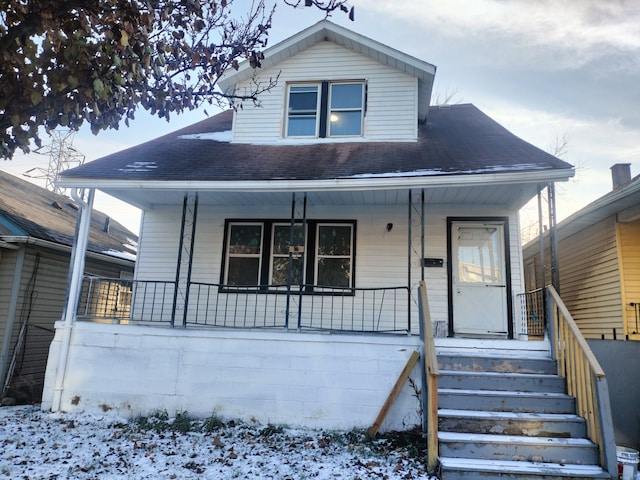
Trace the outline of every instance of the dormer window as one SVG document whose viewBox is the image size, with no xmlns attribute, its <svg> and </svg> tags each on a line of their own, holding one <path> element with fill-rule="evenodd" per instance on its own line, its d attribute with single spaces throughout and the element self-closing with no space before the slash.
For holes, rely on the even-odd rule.
<svg viewBox="0 0 640 480">
<path fill-rule="evenodd" d="M 286 131 L 286 137 L 314 137 L 312 138 L 362 136 L 365 99 L 365 89 L 364 82 L 331 82 L 325 81 L 320 83 L 290 84 L 288 88 L 287 120 Z"/>
<path fill-rule="evenodd" d="M 288 117 L 287 136 L 300 137 L 314 137 L 318 136 L 318 123 L 320 104 L 319 85 L 290 85 L 289 90 Z"/>
</svg>

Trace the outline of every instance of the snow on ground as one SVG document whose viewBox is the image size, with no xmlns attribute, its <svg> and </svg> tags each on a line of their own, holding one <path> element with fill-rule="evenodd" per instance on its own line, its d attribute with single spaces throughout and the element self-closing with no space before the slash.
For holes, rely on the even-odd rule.
<svg viewBox="0 0 640 480">
<path fill-rule="evenodd" d="M 72 479 L 76 480 L 207 479 L 345 480 L 386 479 L 433 479 L 425 473 L 424 441 L 417 435 L 386 435 L 374 441 L 367 440 L 363 432 L 344 432 L 295 429 L 271 425 L 244 424 L 231 421 L 226 422 L 214 416 L 208 419 L 195 421 L 182 414 L 170 419 L 162 412 L 147 418 L 127 420 L 108 415 L 100 416 L 84 414 L 54 414 L 40 411 L 38 406 L 0 407 L 0 479 L 51 480 Z"/>
</svg>

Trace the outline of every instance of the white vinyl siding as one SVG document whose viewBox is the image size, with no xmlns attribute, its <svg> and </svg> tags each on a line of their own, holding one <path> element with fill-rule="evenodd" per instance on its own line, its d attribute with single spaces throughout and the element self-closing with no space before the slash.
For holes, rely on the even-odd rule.
<svg viewBox="0 0 640 480">
<path fill-rule="evenodd" d="M 345 221 L 354 220 L 356 224 L 355 247 L 355 288 L 406 286 L 408 281 L 407 273 L 409 260 L 411 265 L 411 286 L 413 295 L 421 278 L 420 257 L 420 227 L 419 214 L 414 212 L 412 231 L 412 252 L 410 261 L 407 257 L 407 205 L 357 205 L 309 206 L 307 213 L 307 219 Z M 520 270 L 521 259 L 515 215 L 511 215 L 502 208 L 428 207 L 425 222 L 425 257 L 443 258 L 443 267 L 424 268 L 432 320 L 438 323 L 440 333 L 446 332 L 448 317 L 447 257 L 446 244 L 446 216 L 508 216 L 509 220 L 513 293 L 519 293 L 524 288 Z M 198 212 L 192 276 L 192 281 L 213 284 L 220 283 L 225 219 L 286 219 L 290 214 L 290 204 L 225 208 L 200 204 Z M 146 246 L 156 254 L 139 256 L 136 278 L 174 280 L 177 256 L 181 211 L 179 207 L 145 212 L 141 238 L 142 252 Z M 414 296 L 411 308 L 415 320 L 411 330 L 417 333 L 417 301 Z M 387 231 L 387 223 L 393 224 L 391 230 Z"/>
<path fill-rule="evenodd" d="M 136 269 L 136 280 L 152 280 L 171 281 L 175 280 L 178 255 L 178 246 L 181 227 L 181 206 L 173 207 L 160 207 L 145 211 L 142 222 L 138 248 L 138 253 Z"/>
<path fill-rule="evenodd" d="M 233 141 L 240 143 L 274 143 L 283 141 L 286 124 L 286 107 L 287 84 L 298 82 L 341 81 L 366 80 L 367 94 L 363 136 L 367 141 L 411 141 L 417 139 L 417 79 L 401 72 L 373 61 L 369 58 L 329 42 L 322 42 L 279 64 L 272 70 L 258 71 L 260 79 L 278 78 L 277 86 L 260 96 L 260 107 L 255 107 L 247 102 L 235 112 Z M 251 88 L 252 84 L 237 87 L 240 94 Z"/>
</svg>

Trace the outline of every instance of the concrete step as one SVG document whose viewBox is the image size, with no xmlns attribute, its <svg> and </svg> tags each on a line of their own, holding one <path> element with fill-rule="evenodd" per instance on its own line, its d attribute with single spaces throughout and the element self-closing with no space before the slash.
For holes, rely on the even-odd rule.
<svg viewBox="0 0 640 480">
<path fill-rule="evenodd" d="M 454 432 L 438 432 L 439 444 L 439 452 L 441 457 L 473 458 L 483 460 L 512 461 L 524 461 L 562 464 L 593 465 L 598 464 L 599 458 L 597 446 L 587 439 L 574 438 L 529 437 L 510 435 L 475 434 Z"/>
<path fill-rule="evenodd" d="M 484 410 L 492 412 L 526 412 L 549 413 L 575 413 L 575 399 L 563 393 L 500 391 L 465 389 L 450 389 L 438 388 L 438 403 L 440 408 L 463 410 Z"/>
<path fill-rule="evenodd" d="M 552 414 L 505 412 L 494 412 L 467 410 L 440 409 L 438 413 L 440 431 L 506 435 L 554 437 L 558 438 L 582 438 L 586 436 L 586 424 L 583 418 L 572 414 Z"/>
<path fill-rule="evenodd" d="M 438 382 L 439 388 L 450 389 L 460 388 L 464 389 L 518 391 L 523 392 L 543 392 L 564 393 L 566 388 L 564 379 L 557 375 L 510 373 L 465 371 L 440 370 L 440 374 Z"/>
<path fill-rule="evenodd" d="M 434 341 L 436 348 L 438 354 L 473 355 L 512 356 L 518 358 L 531 358 L 535 357 L 540 358 L 551 358 L 551 345 L 548 339 L 541 341 L 513 340 L 497 339 L 482 339 L 476 338 L 472 339 L 456 338 L 449 337 L 447 338 L 435 338 Z"/>
<path fill-rule="evenodd" d="M 549 358 L 520 358 L 512 356 L 480 355 L 445 353 L 437 355 L 440 370 L 474 371 L 478 371 L 510 373 L 534 373 L 554 375 L 557 374 L 557 362 Z"/>
<path fill-rule="evenodd" d="M 540 479 L 549 480 L 596 479 L 611 479 L 610 475 L 599 467 L 594 465 L 562 465 L 554 463 L 513 461 L 480 460 L 473 458 L 452 458 L 442 457 L 441 462 L 441 480 L 501 479 L 526 480 Z"/>
</svg>

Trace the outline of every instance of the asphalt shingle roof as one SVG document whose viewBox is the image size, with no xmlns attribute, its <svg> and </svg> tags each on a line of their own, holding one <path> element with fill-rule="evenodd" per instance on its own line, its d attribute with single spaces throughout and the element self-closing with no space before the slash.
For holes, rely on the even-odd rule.
<svg viewBox="0 0 640 480">
<path fill-rule="evenodd" d="M 232 125 L 232 111 L 226 111 L 190 126 L 140 145 L 112 154 L 63 173 L 64 178 L 80 178 L 152 181 L 222 181 L 317 180 L 366 176 L 377 177 L 411 175 L 461 175 L 490 172 L 515 172 L 544 169 L 548 170 L 572 168 L 569 164 L 518 138 L 471 104 L 460 104 L 446 107 L 431 107 L 428 123 L 419 126 L 418 142 L 365 142 L 294 144 L 246 144 L 183 137 L 216 132 L 230 132 Z"/>
<path fill-rule="evenodd" d="M 28 236 L 66 246 L 73 246 L 78 209 L 77 204 L 70 198 L 50 191 L 2 171 L 0 171 L 0 215 L 26 232 Z M 93 210 L 88 250 L 99 253 L 112 252 L 121 252 L 131 255 L 136 253 L 132 248 L 132 242 L 137 242 L 137 236 L 113 219 L 109 218 L 108 223 L 108 233 L 105 228 L 108 216 L 101 212 Z"/>
</svg>

